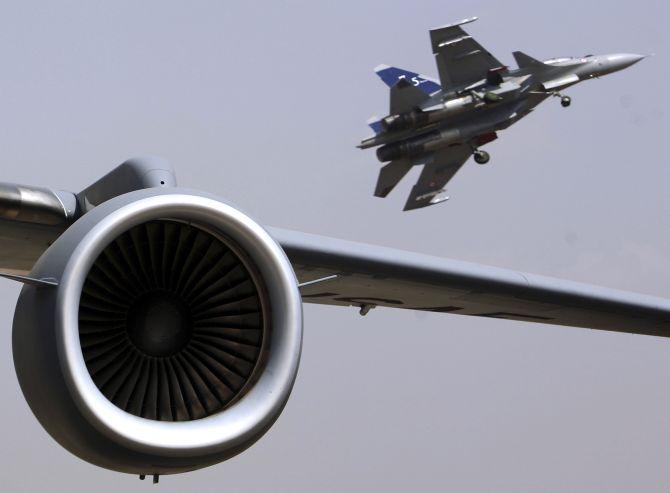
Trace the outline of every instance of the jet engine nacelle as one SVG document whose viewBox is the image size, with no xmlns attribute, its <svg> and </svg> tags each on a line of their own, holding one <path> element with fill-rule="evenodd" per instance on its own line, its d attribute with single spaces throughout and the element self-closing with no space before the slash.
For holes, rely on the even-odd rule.
<svg viewBox="0 0 670 493">
<path fill-rule="evenodd" d="M 411 158 L 434 151 L 458 142 L 462 141 L 462 134 L 459 129 L 453 128 L 436 131 L 410 139 L 398 142 L 387 144 L 378 148 L 376 154 L 379 161 L 384 162 L 405 158 Z"/>
<path fill-rule="evenodd" d="M 302 331 L 302 305 L 293 269 L 282 249 L 262 227 L 238 210 L 210 195 L 173 188 L 141 190 L 118 196 L 92 209 L 65 231 L 41 257 L 30 274 L 32 278 L 54 280 L 40 285 L 25 285 L 20 295 L 13 324 L 13 350 L 15 366 L 23 393 L 40 423 L 63 447 L 84 460 L 112 470 L 138 474 L 168 474 L 193 470 L 225 460 L 245 450 L 267 431 L 282 411 L 292 389 L 300 358 Z"/>
<path fill-rule="evenodd" d="M 405 113 L 389 115 L 381 120 L 382 129 L 386 132 L 398 132 L 416 128 L 452 117 L 461 113 L 472 106 L 478 101 L 471 95 L 461 96 L 425 109 L 414 109 Z M 484 97 L 485 102 L 496 102 L 500 100 L 488 101 L 487 98 L 497 98 L 496 94 L 487 92 Z"/>
<path fill-rule="evenodd" d="M 382 127 L 385 132 L 395 132 L 418 127 L 431 121 L 429 114 L 420 110 L 416 109 L 406 113 L 390 115 L 382 119 L 381 122 Z"/>
</svg>

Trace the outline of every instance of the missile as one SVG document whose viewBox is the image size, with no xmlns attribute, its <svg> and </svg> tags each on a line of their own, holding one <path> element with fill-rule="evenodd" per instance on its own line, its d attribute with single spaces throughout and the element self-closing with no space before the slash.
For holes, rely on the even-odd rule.
<svg viewBox="0 0 670 493">
<path fill-rule="evenodd" d="M 442 197 L 436 197 L 434 198 L 430 201 L 431 205 L 434 205 L 448 201 L 451 198 L 448 196 L 444 196 Z"/>
</svg>

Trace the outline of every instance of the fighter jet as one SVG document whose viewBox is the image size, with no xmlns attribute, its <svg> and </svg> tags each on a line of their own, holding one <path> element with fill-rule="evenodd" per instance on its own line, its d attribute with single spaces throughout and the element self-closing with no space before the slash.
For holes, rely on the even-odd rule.
<svg viewBox="0 0 670 493">
<path fill-rule="evenodd" d="M 474 17 L 429 31 L 433 52 L 436 58 L 440 81 L 409 71 L 384 65 L 378 66 L 374 71 L 390 88 L 390 114 L 383 118 L 374 117 L 367 122 L 376 134 L 363 140 L 358 147 L 364 149 L 379 146 L 376 152 L 378 160 L 387 164 L 381 168 L 374 196 L 386 197 L 413 166 L 424 165 L 423 170 L 405 205 L 404 210 L 417 209 L 449 200 L 443 194 L 447 183 L 472 155 L 477 164 L 487 164 L 491 157 L 481 147 L 497 138 L 497 134 L 530 113 L 539 104 L 549 97 L 558 97 L 563 108 L 571 105 L 571 98 L 559 92 L 581 81 L 600 77 L 626 68 L 643 59 L 644 55 L 619 53 L 606 55 L 556 58 L 540 61 L 520 51 L 513 52 L 518 68 L 510 69 L 494 57 L 461 27 L 478 19 Z"/>
</svg>

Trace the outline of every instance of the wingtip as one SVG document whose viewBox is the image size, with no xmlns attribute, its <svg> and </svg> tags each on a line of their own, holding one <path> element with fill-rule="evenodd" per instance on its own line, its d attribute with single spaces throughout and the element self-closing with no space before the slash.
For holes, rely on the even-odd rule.
<svg viewBox="0 0 670 493">
<path fill-rule="evenodd" d="M 430 29 L 432 31 L 449 28 L 471 23 L 476 21 L 480 18 L 478 16 L 474 16 L 469 18 L 468 18 L 449 24 L 447 24 Z"/>
<path fill-rule="evenodd" d="M 374 68 L 374 72 L 377 73 L 392 67 L 388 66 L 390 65 L 383 64 L 379 64 Z"/>
</svg>

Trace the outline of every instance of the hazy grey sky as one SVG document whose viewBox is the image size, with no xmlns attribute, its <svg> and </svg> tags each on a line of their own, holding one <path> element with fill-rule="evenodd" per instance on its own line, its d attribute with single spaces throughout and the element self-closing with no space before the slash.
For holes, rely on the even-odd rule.
<svg viewBox="0 0 670 493">
<path fill-rule="evenodd" d="M 559 5 L 533 1 L 404 1 L 146 2 L 120 1 L 2 2 L 0 6 L 0 180 L 79 191 L 128 157 L 146 153 L 160 154 L 175 165 L 181 185 L 212 191 L 244 208 L 263 223 L 670 297 L 670 204 L 668 160 L 669 13 L 666 1 L 582 2 Z M 229 462 L 193 473 L 162 478 L 160 491 L 237 492 L 447 491 L 664 492 L 670 488 L 670 340 L 505 321 L 378 309 L 361 319 L 355 309 L 306 306 L 303 360 L 294 393 L 278 423 L 256 446 Z M 450 185 L 451 202 L 409 214 L 400 212 L 413 179 L 406 179 L 386 201 L 371 196 L 379 167 L 373 152 L 356 150 L 355 144 L 369 133 L 364 120 L 387 109 L 388 92 L 371 71 L 380 62 L 436 75 L 427 29 L 473 15 L 481 18 L 467 29 L 504 62 L 512 64 L 511 52 L 519 49 L 539 58 L 614 52 L 657 53 L 629 70 L 569 89 L 574 105 L 567 110 L 550 100 L 488 147 L 493 159 L 488 167 L 468 163 Z M 88 465 L 61 449 L 39 426 L 21 395 L 11 362 L 11 321 L 19 286 L 0 283 L 0 313 L 6 358 L 0 360 L 2 390 L 0 484 L 2 491 L 138 492 L 152 484 Z"/>
</svg>

